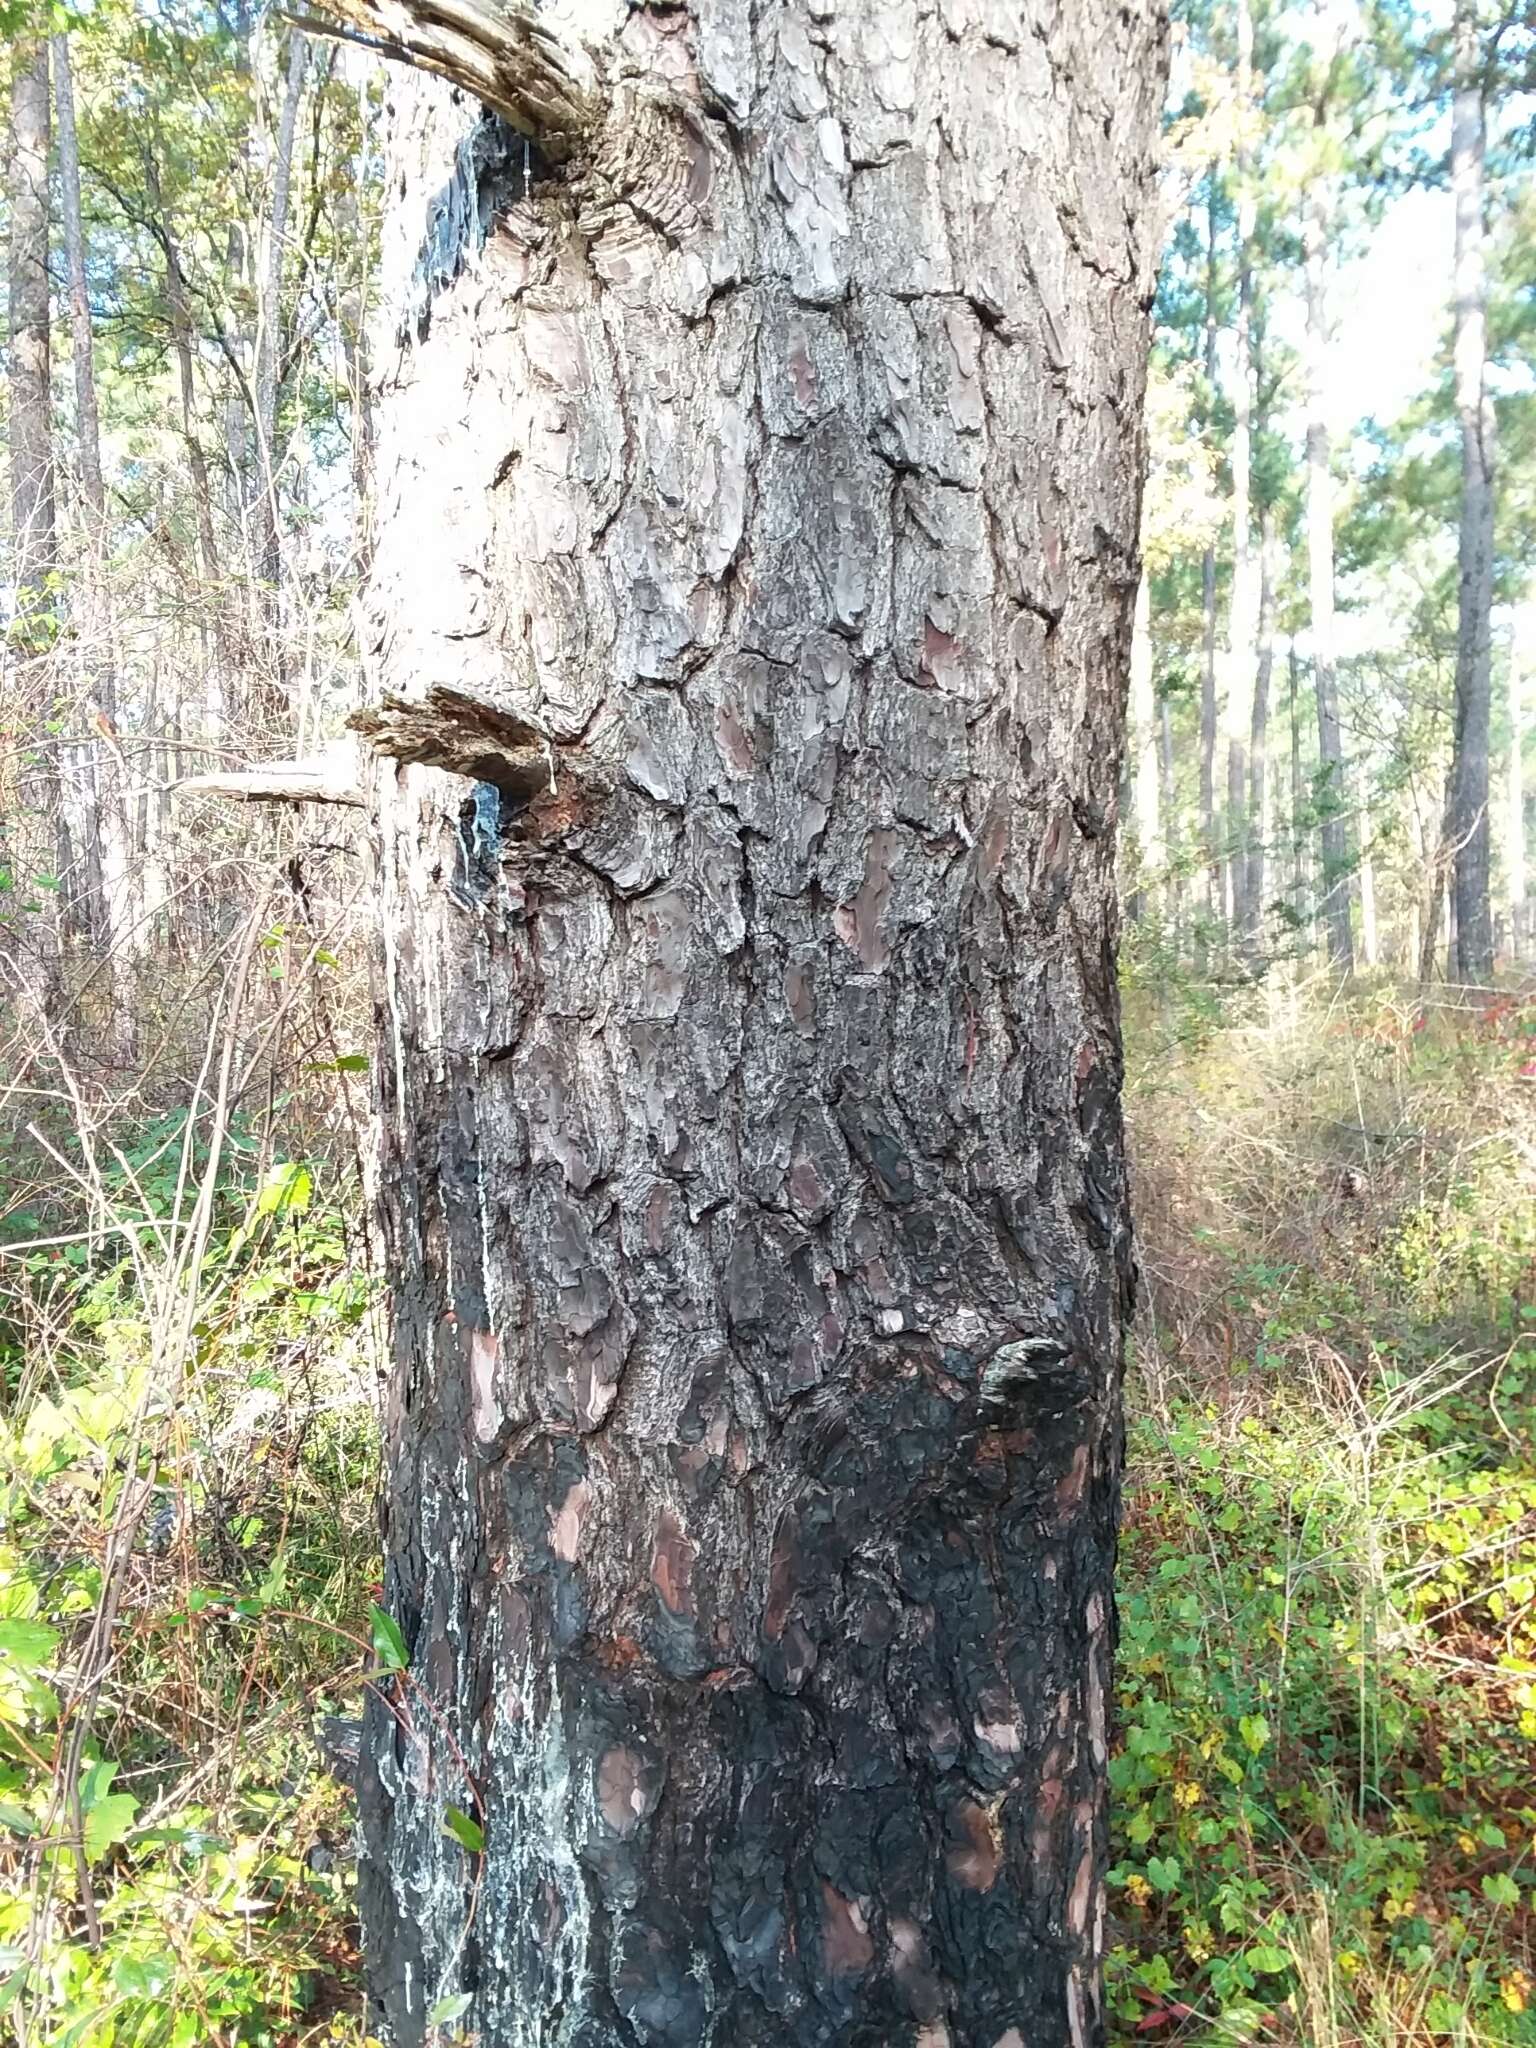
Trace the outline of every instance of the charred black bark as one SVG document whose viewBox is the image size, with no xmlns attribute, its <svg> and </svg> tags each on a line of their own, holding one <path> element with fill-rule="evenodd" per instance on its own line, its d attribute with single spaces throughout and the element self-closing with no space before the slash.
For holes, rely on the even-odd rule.
<svg viewBox="0 0 1536 2048">
<path fill-rule="evenodd" d="M 1121 1343 L 1130 1290 L 1115 972 L 1113 842 L 1133 593 L 1149 255 L 1136 222 L 1149 202 L 1160 36 L 1146 12 L 1085 6 L 1050 31 L 956 4 L 937 16 L 632 16 L 622 38 L 627 74 L 696 101 L 646 178 L 690 195 L 697 230 L 662 228 L 646 184 L 614 192 L 598 226 L 580 174 L 514 194 L 472 262 L 448 271 L 381 401 L 372 655 L 380 806 L 380 1203 L 396 1297 L 386 1530 L 389 1597 L 411 1648 L 410 1678 L 370 1709 L 360 1765 L 369 1979 L 381 2025 L 398 2048 L 430 2039 L 434 2005 L 463 1995 L 480 2048 L 777 2043 L 1008 2048 L 1097 2042 Z M 481 220 L 468 113 L 434 85 L 399 84 L 396 294 L 407 302 L 427 220 Z M 484 1828 L 483 1853 L 444 1830 L 450 1805 Z"/>
</svg>

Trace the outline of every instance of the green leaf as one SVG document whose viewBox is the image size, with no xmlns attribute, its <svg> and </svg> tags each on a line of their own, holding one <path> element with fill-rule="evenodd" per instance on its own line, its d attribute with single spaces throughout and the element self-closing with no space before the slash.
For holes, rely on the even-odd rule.
<svg viewBox="0 0 1536 2048">
<path fill-rule="evenodd" d="M 1147 1877 L 1157 1891 L 1165 1896 L 1173 1893 L 1177 1888 L 1182 1873 L 1180 1864 L 1176 1858 L 1151 1857 L 1147 1865 Z"/>
<path fill-rule="evenodd" d="M 1290 1959 L 1286 1952 L 1271 1943 L 1260 1943 L 1246 1951 L 1246 1960 L 1254 1971 L 1263 1974 L 1276 1974 L 1290 1967 Z"/>
<path fill-rule="evenodd" d="M 115 1988 L 126 1997 L 153 1998 L 160 1996 L 172 1979 L 175 1965 L 166 1956 L 141 1957 L 119 1957 L 113 1966 L 112 1977 Z"/>
<path fill-rule="evenodd" d="M 1240 1736 L 1251 1754 L 1258 1755 L 1269 1741 L 1271 1731 L 1266 1718 L 1262 1715 L 1244 1715 L 1239 1718 L 1238 1727 Z"/>
<path fill-rule="evenodd" d="M 117 1762 L 107 1759 L 100 1759 L 90 1765 L 82 1776 L 80 1784 L 80 1799 L 82 1808 L 88 1810 L 107 1794 L 119 1768 Z"/>
<path fill-rule="evenodd" d="M 472 2002 L 471 1994 L 459 1993 L 443 1997 L 435 2002 L 426 2015 L 428 2025 L 436 2027 L 449 2024 L 463 2016 L 468 2010 Z"/>
<path fill-rule="evenodd" d="M 467 1850 L 476 1855 L 484 1851 L 484 1832 L 480 1824 L 467 1814 L 452 1805 L 447 1805 L 444 1815 L 444 1828 Z"/>
<path fill-rule="evenodd" d="M 1156 1954 L 1137 1965 L 1135 1973 L 1137 1980 L 1155 1992 L 1161 1994 L 1171 1993 L 1176 1986 L 1167 1958 L 1160 1954 Z"/>
<path fill-rule="evenodd" d="M 83 1835 L 85 1851 L 88 1861 L 95 1863 L 113 1846 L 124 1839 L 130 1830 L 140 1802 L 130 1794 L 107 1794 L 91 1806 L 85 1817 Z"/>
<path fill-rule="evenodd" d="M 1487 1874 L 1482 1878 L 1481 1889 L 1485 1897 L 1495 1906 L 1512 1907 L 1518 1905 L 1520 1898 L 1519 1886 L 1506 1872 Z"/>
<path fill-rule="evenodd" d="M 398 1623 L 379 1606 L 370 1605 L 369 1616 L 374 1655 L 384 1668 L 390 1670 L 404 1670 L 408 1668 L 409 1658 L 403 1634 Z"/>
<path fill-rule="evenodd" d="M 8 1665 L 29 1677 L 51 1661 L 59 1643 L 59 1632 L 46 1623 L 26 1620 L 0 1619 L 0 1668 Z"/>
<path fill-rule="evenodd" d="M 280 1161 L 272 1166 L 257 1195 L 255 1207 L 258 1215 L 284 1214 L 291 1211 L 302 1212 L 308 1208 L 313 1188 L 312 1174 L 302 1162 Z"/>
</svg>

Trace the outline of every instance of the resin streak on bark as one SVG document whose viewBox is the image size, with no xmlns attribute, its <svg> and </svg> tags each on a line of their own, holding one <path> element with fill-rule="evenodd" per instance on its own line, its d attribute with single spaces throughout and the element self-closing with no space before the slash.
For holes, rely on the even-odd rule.
<svg viewBox="0 0 1536 2048">
<path fill-rule="evenodd" d="M 1113 838 L 1133 594 L 1161 32 L 1139 3 L 746 6 L 701 0 L 695 14 L 634 12 L 580 26 L 645 93 L 699 110 L 595 215 L 586 176 L 524 175 L 522 145 L 438 83 L 396 74 L 393 304 L 419 303 L 379 397 L 379 509 L 367 649 L 373 702 L 447 716 L 553 756 L 550 784 L 445 773 L 441 734 L 380 768 L 382 1210 L 396 1303 L 386 1528 L 389 1599 L 411 1643 L 411 1683 L 369 1711 L 361 1770 L 369 1982 L 391 2041 L 423 2043 L 433 2002 L 465 1990 L 481 2048 L 1084 2044 L 1102 2039 L 1098 1979 L 1122 1334 L 1130 1286 L 1113 957 Z M 482 1817 L 483 1858 L 444 1832 L 447 1803 Z M 686 194 L 695 228 L 659 229 L 655 190 Z"/>
</svg>

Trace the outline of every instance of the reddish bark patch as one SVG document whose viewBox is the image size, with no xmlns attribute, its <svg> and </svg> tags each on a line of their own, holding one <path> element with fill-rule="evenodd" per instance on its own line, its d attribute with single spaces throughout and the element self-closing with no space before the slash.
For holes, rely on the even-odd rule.
<svg viewBox="0 0 1536 2048">
<path fill-rule="evenodd" d="M 647 1201 L 645 1221 L 646 1241 L 649 1249 L 658 1253 L 666 1246 L 667 1226 L 674 1204 L 674 1192 L 667 1183 L 659 1183 L 652 1191 Z"/>
<path fill-rule="evenodd" d="M 598 1807 L 607 1825 L 618 1835 L 626 1836 L 634 1831 L 645 1814 L 649 1803 L 644 1786 L 644 1769 L 642 1760 L 636 1752 L 621 1746 L 606 1751 L 598 1761 L 596 1791 Z"/>
<path fill-rule="evenodd" d="M 920 680 L 947 690 L 958 679 L 960 646 L 956 637 L 936 624 L 930 616 L 924 622 L 923 642 L 918 671 Z"/>
<path fill-rule="evenodd" d="M 1065 1794 L 1064 1780 L 1060 1774 L 1063 1758 L 1059 1748 L 1053 1746 L 1045 1761 L 1030 1821 L 1030 1839 L 1032 1860 L 1042 1872 L 1054 1863 L 1057 1825 Z"/>
<path fill-rule="evenodd" d="M 1003 815 L 995 813 L 988 821 L 980 837 L 978 866 L 982 878 L 990 882 L 1001 870 L 1009 849 L 1009 836 L 1007 820 Z"/>
<path fill-rule="evenodd" d="M 821 1208 L 827 1193 L 816 1171 L 813 1161 L 802 1152 L 792 1161 L 788 1178 L 788 1186 L 791 1200 L 802 1213 L 813 1212 Z"/>
<path fill-rule="evenodd" d="M 782 1638 L 789 1615 L 794 1591 L 794 1567 L 798 1533 L 794 1516 L 787 1511 L 780 1520 L 770 1560 L 768 1585 L 763 1614 L 763 1633 L 770 1640 L 776 1642 Z"/>
<path fill-rule="evenodd" d="M 674 1512 L 664 1507 L 657 1518 L 651 1566 L 651 1580 L 662 1603 L 673 1616 L 693 1617 L 696 1613 L 691 1584 L 695 1550 Z"/>
<path fill-rule="evenodd" d="M 834 930 L 868 971 L 878 972 L 890 962 L 890 948 L 882 928 L 882 917 L 890 899 L 897 835 L 889 829 L 877 829 L 868 836 L 864 877 L 862 885 L 851 903 L 842 906 L 834 913 Z"/>
<path fill-rule="evenodd" d="M 619 1674 L 633 1669 L 643 1661 L 645 1654 L 640 1643 L 630 1636 L 621 1635 L 599 1640 L 593 1644 L 591 1652 L 594 1661 L 606 1669 Z"/>
<path fill-rule="evenodd" d="M 785 970 L 784 983 L 785 1001 L 792 1021 L 801 1035 L 810 1035 L 815 1029 L 815 1013 L 814 990 L 810 970 L 799 964 L 792 964 Z"/>
<path fill-rule="evenodd" d="M 1084 1441 L 1075 1447 L 1071 1466 L 1057 1483 L 1055 1494 L 1058 1510 L 1062 1515 L 1071 1514 L 1081 1503 L 1085 1493 L 1089 1462 L 1089 1447 Z"/>
<path fill-rule="evenodd" d="M 1002 1847 L 994 1818 L 984 1807 L 972 1801 L 962 1801 L 955 1811 L 952 1821 L 952 1833 L 958 1838 L 948 1852 L 946 1866 L 950 1875 L 967 1888 L 979 1892 L 988 1892 L 996 1880 L 1002 1863 Z"/>
<path fill-rule="evenodd" d="M 1023 1731 L 1015 1702 L 1008 1696 L 989 1691 L 981 1695 L 973 1725 L 977 1740 L 998 1757 L 1014 1756 L 1021 1752 L 1023 1745 Z"/>
<path fill-rule="evenodd" d="M 590 813 L 590 803 L 573 787 L 558 788 L 554 795 L 545 793 L 534 798 L 527 807 L 521 828 L 525 837 L 538 841 L 547 841 L 565 836 L 584 822 Z"/>
<path fill-rule="evenodd" d="M 796 331 L 791 342 L 786 365 L 798 404 L 805 410 L 813 410 L 816 401 L 817 385 L 815 369 L 809 354 L 807 339 L 803 332 Z"/>
<path fill-rule="evenodd" d="M 579 1554 L 581 1532 L 591 1488 L 587 1480 L 580 1480 L 569 1488 L 558 1510 L 550 1509 L 551 1545 L 556 1557 L 565 1563 L 575 1563 Z"/>
<path fill-rule="evenodd" d="M 824 1959 L 828 1975 L 834 1977 L 860 1976 L 869 1968 L 874 1956 L 874 1944 L 858 1902 L 846 1898 L 824 1879 L 821 1886 L 823 1901 L 822 1927 Z"/>
<path fill-rule="evenodd" d="M 722 704 L 716 711 L 715 727 L 717 747 L 727 766 L 738 774 L 749 774 L 756 765 L 754 750 L 750 739 L 735 708 Z"/>
<path fill-rule="evenodd" d="M 999 1461 L 1011 1456 L 1022 1455 L 1032 1448 L 1036 1440 L 1033 1432 L 1026 1430 L 988 1431 L 977 1440 L 977 1456 L 979 1461 Z"/>
<path fill-rule="evenodd" d="M 1075 1936 L 1082 1937 L 1087 1929 L 1089 1908 L 1094 1894 L 1095 1859 L 1092 1840 L 1093 1807 L 1091 1802 L 1083 1802 L 1074 1808 L 1073 1819 L 1074 1829 L 1082 1843 L 1082 1850 L 1075 1870 L 1068 1902 L 1068 1925 Z"/>
</svg>

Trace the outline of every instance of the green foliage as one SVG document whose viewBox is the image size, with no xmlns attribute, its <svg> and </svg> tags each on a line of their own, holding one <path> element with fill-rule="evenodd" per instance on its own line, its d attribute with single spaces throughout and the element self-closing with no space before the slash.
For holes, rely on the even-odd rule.
<svg viewBox="0 0 1536 2048">
<path fill-rule="evenodd" d="M 348 1221 L 321 1193 L 313 1166 L 293 1159 L 258 1171 L 237 1144 L 219 1198 L 220 1225 L 194 1278 L 195 1345 L 165 1429 L 146 1433 L 142 1419 L 160 1412 L 149 1316 L 119 1234 L 82 1261 L 30 1273 L 48 1292 L 50 1330 L 67 1332 L 34 1399 L 0 1418 L 0 2006 L 25 2012 L 28 2040 L 46 2048 L 354 2042 L 349 1798 L 320 1771 L 311 1730 L 317 1712 L 358 1712 L 367 1578 L 375 1569 L 365 1283 L 347 1270 Z M 144 1506 L 118 1609 L 111 1671 L 76 1778 L 62 1777 L 112 1530 L 127 1488 L 142 1489 Z M 182 1126 L 170 1118 L 123 1150 L 117 1187 L 125 1208 L 164 1228 L 177 1212 Z"/>
<path fill-rule="evenodd" d="M 1139 1354 L 1120 1589 L 1120 1744 L 1113 1766 L 1113 2005 L 1120 2038 L 1313 2045 L 1536 2042 L 1536 1361 L 1530 1346 L 1534 1219 L 1509 1197 L 1531 1117 L 1509 1076 L 1523 1049 L 1525 1012 L 1476 1013 L 1439 1028 L 1378 993 L 1314 1016 L 1252 997 L 1186 1051 L 1159 1038 L 1157 1059 L 1133 1060 L 1132 1123 L 1141 1126 L 1143 1254 L 1159 1277 Z M 1183 1333 L 1173 1358 L 1154 1333 L 1172 1325 Z M 1366 1185 L 1340 1195 L 1345 1171 Z"/>
</svg>

